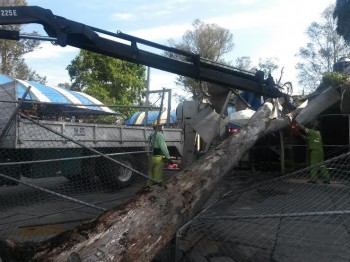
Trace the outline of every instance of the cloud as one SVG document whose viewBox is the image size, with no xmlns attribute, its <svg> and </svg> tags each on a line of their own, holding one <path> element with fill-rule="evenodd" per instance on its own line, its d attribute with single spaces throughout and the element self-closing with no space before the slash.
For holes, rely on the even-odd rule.
<svg viewBox="0 0 350 262">
<path fill-rule="evenodd" d="M 237 0 L 233 3 L 237 4 L 242 5 L 250 5 L 256 2 L 256 0 Z"/>
<path fill-rule="evenodd" d="M 178 23 L 176 24 L 170 24 L 158 27 L 156 27 L 145 29 L 137 30 L 130 32 L 130 34 L 138 37 L 141 38 L 154 41 L 167 40 L 171 38 L 176 38 L 181 37 L 184 33 L 185 31 L 189 29 L 191 25 L 187 24 Z"/>
<path fill-rule="evenodd" d="M 29 67 L 36 71 L 39 75 L 47 77 L 47 81 L 49 85 L 57 86 L 59 83 L 70 82 L 68 72 L 64 69 L 78 53 L 79 49 L 70 46 L 62 47 L 53 45 L 47 42 L 45 42 L 40 45 L 41 48 L 34 51 L 30 53 L 25 54 L 24 57 L 26 62 Z"/>
<path fill-rule="evenodd" d="M 79 49 L 71 46 L 61 47 L 62 46 L 57 46 L 47 42 L 43 43 L 41 43 L 39 49 L 36 50 L 27 54 L 23 57 L 27 60 L 37 60 L 52 59 L 59 58 L 70 53 L 76 53 L 80 50 Z"/>
<path fill-rule="evenodd" d="M 47 84 L 50 85 L 54 86 L 58 86 L 59 83 L 63 83 L 68 82 L 69 84 L 70 80 L 69 75 L 67 71 L 62 69 L 65 69 L 60 65 L 56 65 L 50 64 L 50 66 L 48 66 L 43 64 L 34 69 L 37 70 L 35 71 L 41 75 L 47 76 Z M 44 74 L 40 73 L 43 72 L 44 72 Z"/>
<path fill-rule="evenodd" d="M 117 13 L 112 15 L 112 20 L 115 20 L 120 21 L 118 20 L 126 21 L 130 21 L 135 20 L 135 16 L 133 14 L 129 13 Z"/>
<path fill-rule="evenodd" d="M 177 76 L 177 75 L 159 70 L 157 69 L 153 69 L 152 67 L 150 74 L 150 78 L 152 85 L 151 84 L 151 89 L 154 90 L 154 89 L 158 90 L 162 88 L 174 88 L 176 87 L 175 80 Z"/>
</svg>

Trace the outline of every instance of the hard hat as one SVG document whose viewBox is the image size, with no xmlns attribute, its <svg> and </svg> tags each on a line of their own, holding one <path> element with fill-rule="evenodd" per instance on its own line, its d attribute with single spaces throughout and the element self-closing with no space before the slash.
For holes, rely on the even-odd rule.
<svg viewBox="0 0 350 262">
<path fill-rule="evenodd" d="M 155 127 L 159 125 L 157 120 L 155 120 L 152 122 L 152 126 Z"/>
</svg>

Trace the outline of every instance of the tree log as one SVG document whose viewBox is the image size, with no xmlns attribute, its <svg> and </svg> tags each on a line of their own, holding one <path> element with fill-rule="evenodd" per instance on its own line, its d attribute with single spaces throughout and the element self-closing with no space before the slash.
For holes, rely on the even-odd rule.
<svg viewBox="0 0 350 262">
<path fill-rule="evenodd" d="M 265 103 L 253 116 L 245 127 L 238 133 L 230 137 L 214 149 L 210 150 L 204 157 L 198 160 L 190 167 L 182 171 L 179 175 L 168 180 L 165 188 L 158 186 L 152 186 L 150 190 L 142 189 L 133 198 L 122 205 L 104 213 L 97 218 L 84 223 L 73 229 L 62 233 L 51 239 L 37 243 L 21 243 L 8 240 L 0 241 L 0 255 L 3 261 L 126 261 L 150 261 L 171 240 L 178 229 L 198 213 L 203 205 L 208 199 L 222 177 L 230 170 L 264 133 L 270 121 L 269 117 L 274 105 L 270 103 Z"/>
</svg>

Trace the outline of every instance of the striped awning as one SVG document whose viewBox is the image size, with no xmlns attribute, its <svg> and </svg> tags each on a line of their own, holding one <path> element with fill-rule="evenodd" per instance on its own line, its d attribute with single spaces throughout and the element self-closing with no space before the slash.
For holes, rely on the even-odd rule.
<svg viewBox="0 0 350 262">
<path fill-rule="evenodd" d="M 137 112 L 136 112 L 128 119 L 125 122 L 126 125 L 145 125 L 146 121 L 145 116 L 146 118 L 146 113 L 143 111 L 139 111 Z M 160 111 L 148 111 L 148 114 L 147 125 L 152 125 L 152 124 L 154 120 L 158 120 L 159 112 Z M 167 111 L 163 111 L 161 114 L 160 119 L 160 123 L 162 124 L 166 124 L 167 122 Z M 170 114 L 169 124 L 173 124 L 176 123 L 176 111 L 171 111 Z"/>
<path fill-rule="evenodd" d="M 0 85 L 15 81 L 16 87 L 17 99 L 21 99 L 29 85 L 31 87 L 30 91 L 25 100 L 30 100 L 34 101 L 43 102 L 63 104 L 75 104 L 82 105 L 78 107 L 83 109 L 99 111 L 107 113 L 115 114 L 116 112 L 105 106 L 101 102 L 95 98 L 89 95 L 82 92 L 73 91 L 60 87 L 56 87 L 49 85 L 44 85 L 40 83 L 32 81 L 26 81 L 12 78 L 6 75 L 0 74 Z"/>
</svg>

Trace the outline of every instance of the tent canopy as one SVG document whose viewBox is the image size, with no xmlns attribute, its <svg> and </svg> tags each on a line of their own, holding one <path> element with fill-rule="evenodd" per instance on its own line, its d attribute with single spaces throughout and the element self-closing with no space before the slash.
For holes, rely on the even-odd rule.
<svg viewBox="0 0 350 262">
<path fill-rule="evenodd" d="M 49 103 L 49 106 L 51 102 L 56 110 L 61 110 L 66 112 L 70 112 L 76 110 L 76 112 L 90 114 L 120 114 L 116 112 L 105 106 L 98 100 L 91 96 L 81 92 L 73 91 L 60 87 L 56 87 L 42 84 L 32 81 L 26 81 L 17 79 L 1 74 L 0 75 L 0 85 L 8 83 L 13 82 L 15 83 L 16 91 L 17 96 L 16 99 L 21 99 L 29 85 L 31 87 L 30 91 L 25 100 Z M 80 106 L 75 106 L 73 105 L 82 105 Z"/>
<path fill-rule="evenodd" d="M 136 112 L 128 119 L 125 122 L 126 125 L 145 125 L 146 121 L 145 116 L 146 115 L 144 111 L 140 111 Z M 152 125 L 153 121 L 158 119 L 159 113 L 159 111 L 148 111 L 148 113 L 147 126 Z M 169 124 L 173 124 L 176 123 L 176 114 L 175 110 L 170 112 L 170 117 Z M 166 124 L 167 122 L 167 111 L 165 111 L 161 113 L 160 122 L 162 124 Z"/>
</svg>

